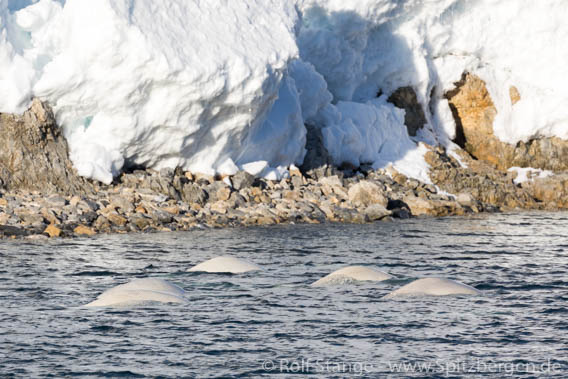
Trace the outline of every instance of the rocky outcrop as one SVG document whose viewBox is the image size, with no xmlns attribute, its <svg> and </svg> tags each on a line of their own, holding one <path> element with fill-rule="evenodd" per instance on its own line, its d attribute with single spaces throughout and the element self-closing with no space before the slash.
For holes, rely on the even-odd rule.
<svg viewBox="0 0 568 379">
<path fill-rule="evenodd" d="M 468 167 L 463 167 L 457 160 L 449 156 L 443 148 L 439 147 L 426 153 L 425 158 L 431 167 L 430 174 L 433 183 L 445 191 L 456 195 L 467 194 L 480 203 L 502 209 L 511 209 L 520 208 L 537 209 L 538 205 L 529 192 L 513 183 L 515 173 L 500 171 L 483 161 L 473 159 L 466 154 L 461 154 L 460 158 Z"/>
<path fill-rule="evenodd" d="M 478 76 L 466 73 L 456 85 L 455 89 L 446 93 L 456 124 L 456 137 L 455 142 L 462 147 L 475 158 L 489 163 L 501 170 L 505 170 L 511 167 L 531 167 L 556 171 L 556 172 L 568 170 L 568 141 L 554 137 L 536 138 L 527 142 L 520 142 L 515 145 L 502 142 L 493 134 L 493 123 L 498 111 L 492 100 L 484 82 Z M 521 95 L 516 87 L 512 86 L 509 90 L 512 105 L 514 105 L 521 99 Z"/>
<path fill-rule="evenodd" d="M 405 110 L 405 123 L 409 136 L 416 136 L 418 130 L 422 128 L 427 122 L 422 106 L 418 101 L 415 91 L 412 87 L 401 87 L 392 93 L 388 100 L 397 107 Z"/>
<path fill-rule="evenodd" d="M 88 182 L 77 175 L 68 157 L 68 148 L 65 140 L 55 122 L 54 116 L 48 106 L 36 99 L 32 103 L 31 108 L 22 115 L 6 114 L 0 114 L 0 165 L 0 184 L 7 190 L 35 190 L 45 193 L 56 192 L 70 194 L 87 193 L 92 191 Z"/>
<path fill-rule="evenodd" d="M 535 139 L 527 142 L 519 142 L 514 148 L 512 155 L 511 161 L 506 164 L 510 167 L 530 167 L 537 168 L 559 172 L 568 170 L 568 141 L 555 137 Z"/>
<path fill-rule="evenodd" d="M 449 156 L 443 148 L 439 147 L 428 152 L 425 157 L 431 167 L 430 176 L 433 182 L 443 190 L 457 195 L 456 200 L 463 206 L 476 206 L 483 205 L 487 210 L 491 207 L 502 210 L 519 209 L 528 209 L 551 210 L 568 209 L 568 173 L 559 174 L 546 177 L 539 177 L 529 180 L 518 185 L 514 184 L 516 172 L 506 172 L 496 169 L 484 161 L 475 160 L 463 151 L 458 152 L 461 161 L 465 163 L 466 168 L 453 158 Z"/>
<path fill-rule="evenodd" d="M 539 202 L 543 204 L 544 209 L 554 210 L 559 209 L 568 209 L 568 173 L 561 174 L 542 178 L 538 178 L 522 183 L 521 187 L 530 193 Z"/>
</svg>

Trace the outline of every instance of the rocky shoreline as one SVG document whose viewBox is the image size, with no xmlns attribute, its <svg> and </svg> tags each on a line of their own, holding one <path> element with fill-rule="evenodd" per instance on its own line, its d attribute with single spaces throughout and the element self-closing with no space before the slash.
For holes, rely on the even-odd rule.
<svg viewBox="0 0 568 379">
<path fill-rule="evenodd" d="M 461 153 L 461 164 L 443 149 L 431 148 L 426 157 L 431 167 L 432 184 L 425 184 L 405 176 L 392 169 L 373 170 L 369 167 L 343 171 L 330 166 L 324 166 L 304 174 L 298 170 L 292 170 L 289 178 L 278 181 L 259 179 L 243 171 L 232 176 L 213 177 L 168 169 L 159 171 L 139 170 L 123 174 L 111 186 L 89 181 L 93 189 L 91 193 L 65 195 L 57 194 L 45 195 L 38 191 L 0 191 L 0 237 L 11 238 L 46 239 L 50 237 L 92 236 L 102 233 L 124 233 L 187 230 L 204 227 L 226 227 L 264 225 L 287 223 L 321 223 L 328 222 L 363 223 L 423 216 L 438 216 L 461 215 L 517 209 L 533 209 L 554 210 L 567 208 L 568 176 L 560 175 L 526 182 L 520 185 L 513 184 L 514 173 L 500 171 L 469 157 L 466 152 Z"/>
<path fill-rule="evenodd" d="M 58 237 L 92 236 L 96 234 L 187 230 L 203 227 L 226 227 L 296 223 L 321 223 L 328 222 L 361 223 L 425 216 L 446 216 L 523 209 L 559 210 L 568 208 L 568 171 L 556 171 L 554 175 L 543 177 L 535 171 L 535 177 L 515 185 L 516 172 L 507 171 L 495 164 L 493 159 L 476 159 L 472 151 L 457 148 L 451 154 L 441 147 L 427 146 L 426 161 L 430 166 L 430 185 L 405 176 L 391 168 L 374 170 L 369 166 L 337 168 L 331 164 L 317 131 L 308 128 L 307 156 L 301 169 L 292 169 L 288 178 L 278 181 L 257 178 L 243 171 L 231 176 L 214 177 L 176 170 L 132 170 L 117 177 L 110 186 L 78 176 L 69 159 L 67 143 L 56 123 L 50 107 L 36 99 L 29 110 L 22 115 L 0 114 L 0 207 L 0 238 L 44 239 Z M 463 123 L 465 130 L 473 129 L 484 113 L 469 107 L 473 121 Z"/>
</svg>

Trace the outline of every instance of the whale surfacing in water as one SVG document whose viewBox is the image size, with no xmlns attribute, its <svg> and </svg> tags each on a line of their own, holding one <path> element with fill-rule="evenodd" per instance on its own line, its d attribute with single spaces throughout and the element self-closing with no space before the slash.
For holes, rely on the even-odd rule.
<svg viewBox="0 0 568 379">
<path fill-rule="evenodd" d="M 262 270 L 262 268 L 257 265 L 247 261 L 233 257 L 227 256 L 220 256 L 201 263 L 187 270 L 190 271 L 198 271 L 212 273 L 229 273 L 236 274 Z"/>
<path fill-rule="evenodd" d="M 362 266 L 349 266 L 333 272 L 313 283 L 311 286 L 321 286 L 343 284 L 358 281 L 384 281 L 392 278 L 392 276 L 386 273 L 370 267 Z"/>
<path fill-rule="evenodd" d="M 474 287 L 452 280 L 443 278 L 422 278 L 414 281 L 392 292 L 384 297 L 384 299 L 406 296 L 437 296 L 460 295 L 476 295 L 482 293 Z"/>
<path fill-rule="evenodd" d="M 122 306 L 137 304 L 150 301 L 169 303 L 185 303 L 184 295 L 185 293 L 183 289 L 162 279 L 154 278 L 145 278 L 141 279 L 135 279 L 129 282 L 112 288 L 99 295 L 96 300 L 84 306 L 89 307 Z"/>
</svg>

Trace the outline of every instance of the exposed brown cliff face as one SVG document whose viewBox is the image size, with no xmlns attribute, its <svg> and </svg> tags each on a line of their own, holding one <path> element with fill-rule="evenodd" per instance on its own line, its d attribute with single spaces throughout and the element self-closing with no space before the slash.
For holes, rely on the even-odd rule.
<svg viewBox="0 0 568 379">
<path fill-rule="evenodd" d="M 397 107 L 405 110 L 405 124 L 410 136 L 416 136 L 418 130 L 422 128 L 427 122 L 422 106 L 418 101 L 415 91 L 412 87 L 401 87 L 392 93 L 388 100 Z"/>
<path fill-rule="evenodd" d="M 558 172 L 568 170 L 568 141 L 554 137 L 536 138 L 527 142 L 520 142 L 515 145 L 502 142 L 493 134 L 493 124 L 497 111 L 484 82 L 476 76 L 467 72 L 457 84 L 455 89 L 446 93 L 457 126 L 455 142 L 477 159 L 488 162 L 500 170 L 505 170 L 513 166 L 539 168 Z M 512 105 L 516 104 L 522 97 L 516 87 L 512 86 L 509 90 Z"/>
<path fill-rule="evenodd" d="M 0 185 L 7 190 L 35 190 L 45 193 L 56 192 L 70 194 L 85 192 L 90 192 L 89 183 L 77 175 L 68 157 L 68 148 L 67 143 L 56 123 L 52 111 L 43 103 L 35 98 L 30 109 L 22 115 L 6 114 L 0 114 Z"/>
</svg>

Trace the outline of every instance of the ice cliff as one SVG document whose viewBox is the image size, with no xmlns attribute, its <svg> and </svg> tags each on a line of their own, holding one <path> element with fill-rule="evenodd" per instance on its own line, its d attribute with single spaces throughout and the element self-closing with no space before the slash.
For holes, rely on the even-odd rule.
<svg viewBox="0 0 568 379">
<path fill-rule="evenodd" d="M 80 174 L 108 183 L 126 166 L 177 167 L 196 172 L 230 174 L 244 168 L 264 176 L 281 177 L 290 164 L 301 165 L 306 152 L 306 124 L 320 130 L 325 147 L 336 164 L 385 166 L 390 163 L 405 174 L 428 181 L 424 150 L 416 141 L 449 145 L 457 130 L 446 95 L 467 71 L 484 80 L 497 111 L 492 130 L 501 141 L 514 143 L 541 136 L 568 137 L 568 91 L 566 69 L 568 54 L 568 4 L 562 0 L 401 0 L 254 0 L 246 1 L 119 0 L 0 0 L 0 113 L 23 113 L 35 97 L 50 104 L 69 144 L 72 161 Z M 400 88 L 409 88 L 423 112 L 423 126 L 409 136 L 405 111 L 394 104 L 393 96 Z M 518 91 L 519 99 L 511 102 L 511 87 Z"/>
</svg>

